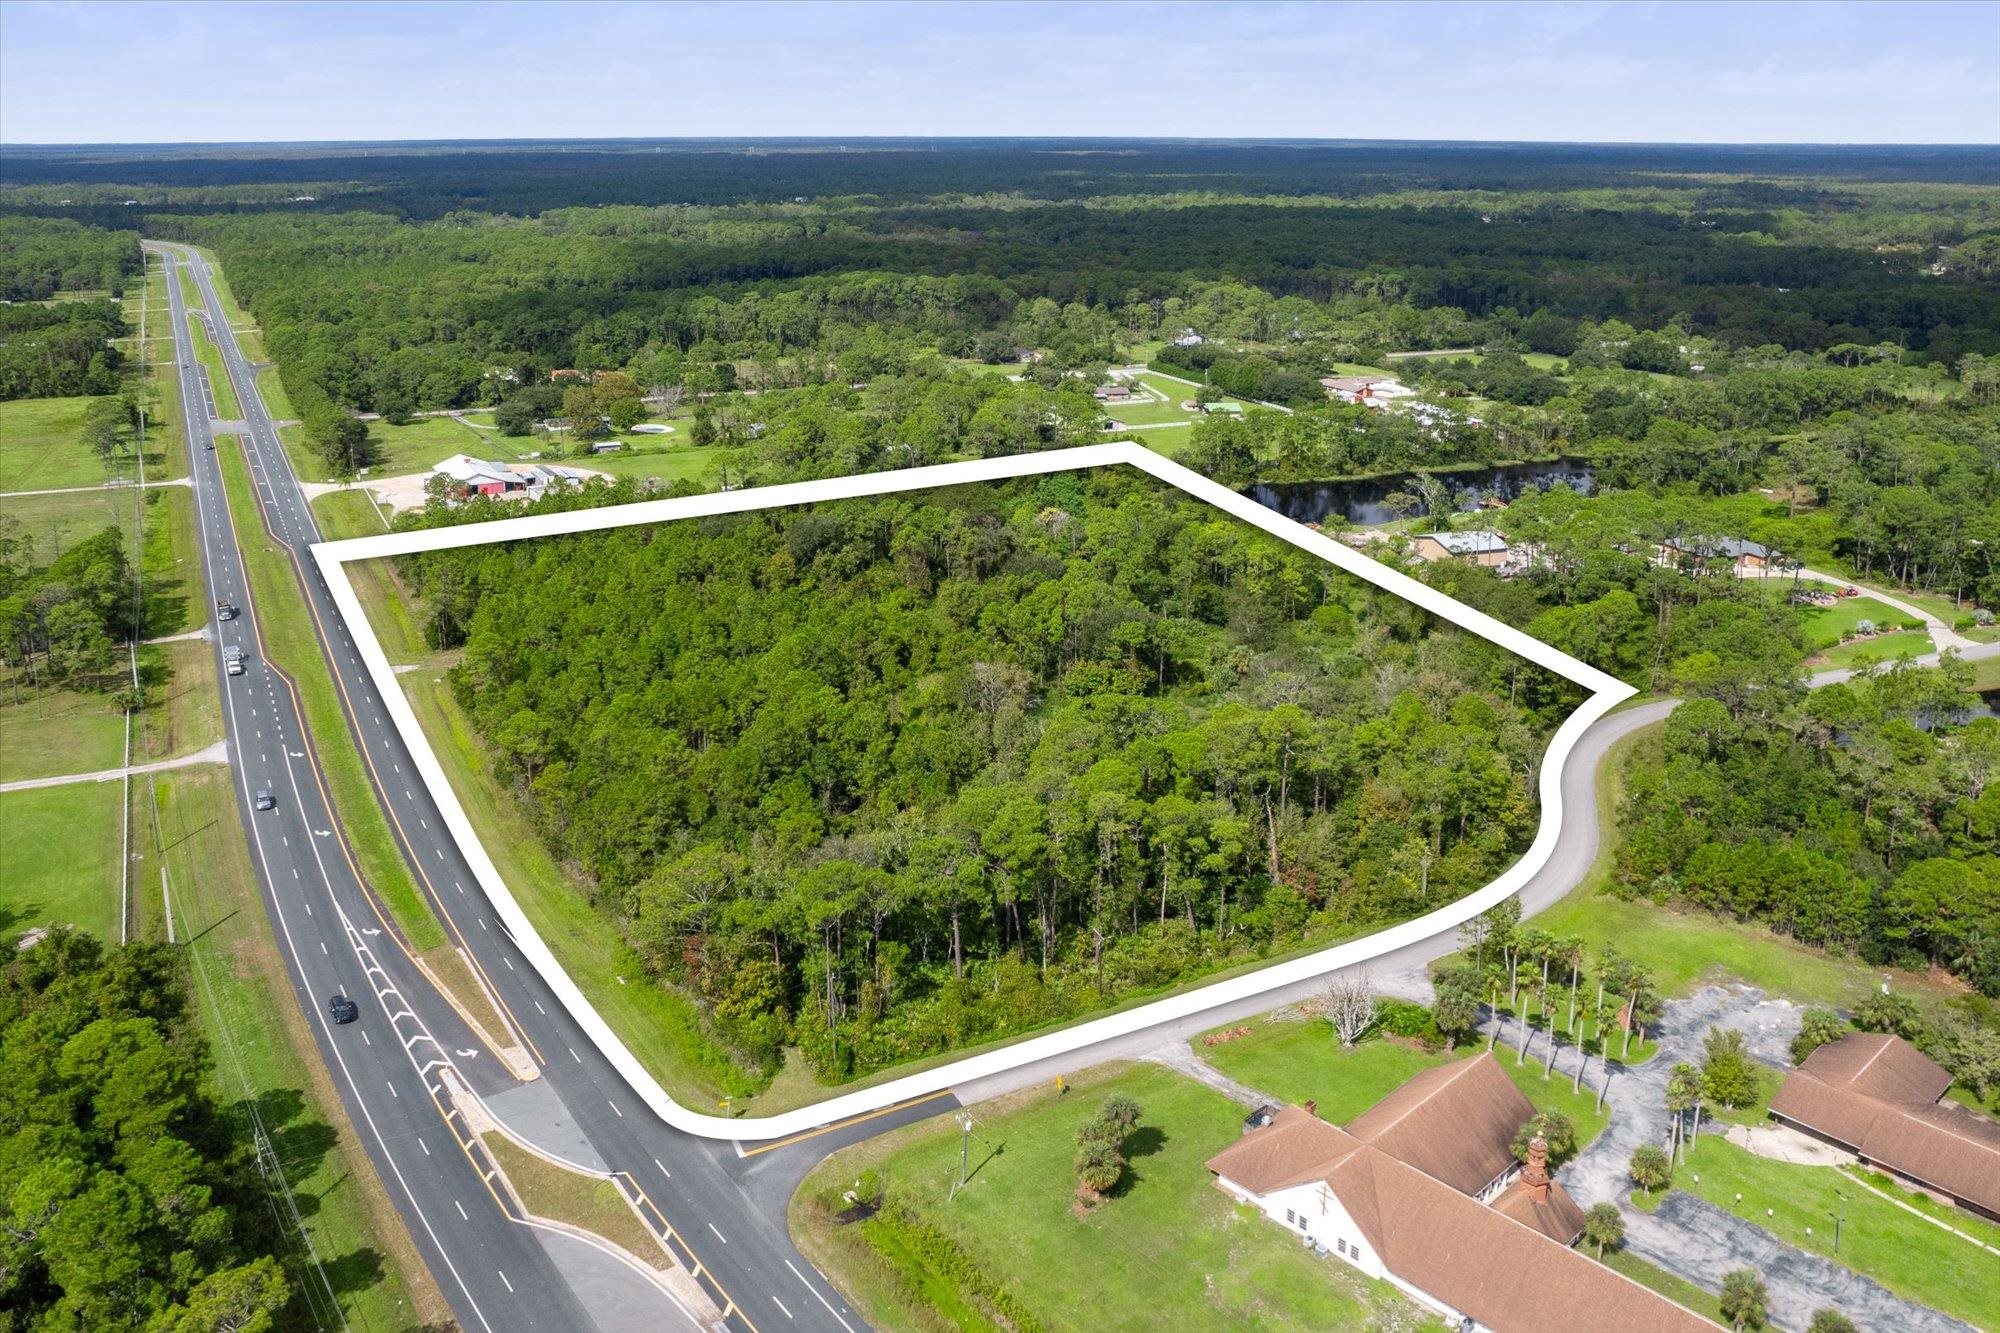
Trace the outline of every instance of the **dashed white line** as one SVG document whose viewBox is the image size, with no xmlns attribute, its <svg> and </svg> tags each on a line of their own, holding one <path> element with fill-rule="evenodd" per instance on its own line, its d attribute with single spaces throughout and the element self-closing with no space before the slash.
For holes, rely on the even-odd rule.
<svg viewBox="0 0 2000 1333">
<path fill-rule="evenodd" d="M 722 1243 L 726 1245 L 728 1243 L 726 1239 L 713 1223 L 709 1222 L 707 1227 L 717 1238 Z"/>
<path fill-rule="evenodd" d="M 622 1111 L 617 1107 L 615 1103 L 607 1099 L 607 1103 L 619 1118 L 623 1118 Z"/>
<path fill-rule="evenodd" d="M 574 1062 L 581 1063 L 580 1058 L 574 1050 L 573 1048 L 565 1047 L 572 1056 Z"/>
<path fill-rule="evenodd" d="M 392 1094 L 392 1097 L 400 1097 L 391 1081 L 385 1080 Z"/>
<path fill-rule="evenodd" d="M 420 1147 L 428 1157 L 430 1155 L 430 1151 L 420 1136 L 418 1136 L 417 1141 Z"/>
<path fill-rule="evenodd" d="M 495 1269 L 511 1294 L 514 1290 L 510 1282 L 503 1271 Z"/>
<path fill-rule="evenodd" d="M 671 1174 L 657 1158 L 653 1159 L 655 1165 L 666 1178 L 671 1179 Z"/>
<path fill-rule="evenodd" d="M 773 1295 L 772 1299 L 778 1306 L 788 1319 L 794 1319 L 792 1313 L 784 1304 L 782 1300 Z"/>
<path fill-rule="evenodd" d="M 546 1015 L 546 1011 L 538 1000 L 533 1002 L 538 1012 Z"/>
<path fill-rule="evenodd" d="M 503 954 L 503 961 L 510 971 L 515 970 L 511 961 L 512 960 Z"/>
<path fill-rule="evenodd" d="M 462 1219 L 469 1221 L 469 1216 L 463 1207 L 462 1203 L 455 1199 L 453 1204 L 460 1213 Z"/>
</svg>

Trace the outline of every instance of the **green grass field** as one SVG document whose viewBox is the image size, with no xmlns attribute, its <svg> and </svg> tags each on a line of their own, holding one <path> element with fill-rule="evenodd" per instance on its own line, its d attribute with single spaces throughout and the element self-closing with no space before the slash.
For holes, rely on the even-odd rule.
<svg viewBox="0 0 2000 1333">
<path fill-rule="evenodd" d="M 381 511 L 363 490 L 347 490 L 320 495 L 310 502 L 310 507 L 321 532 L 329 539 L 344 539 L 363 536 L 379 535 L 389 529 Z"/>
<path fill-rule="evenodd" d="M 123 783 L 82 783 L 0 793 L 0 921 L 0 931 L 11 937 L 34 926 L 70 924 L 114 942 L 118 939 L 121 880 Z"/>
<path fill-rule="evenodd" d="M 0 517 L 14 520 L 19 526 L 16 534 L 34 543 L 33 556 L 36 565 L 46 564 L 78 542 L 92 536 L 107 526 L 120 528 L 126 537 L 128 557 L 137 557 L 135 511 L 137 488 L 116 488 L 110 490 L 0 497 Z"/>
<path fill-rule="evenodd" d="M 1372 1282 L 1336 1259 L 1317 1259 L 1274 1225 L 1215 1191 L 1204 1162 L 1239 1137 L 1241 1109 L 1218 1093 L 1163 1068 L 1112 1066 L 1080 1079 L 1065 1096 L 1043 1088 L 974 1109 L 973 1172 L 966 1188 L 947 1198 L 959 1168 L 960 1130 L 949 1118 L 930 1121 L 836 1154 L 805 1180 L 791 1208 L 793 1232 L 807 1254 L 833 1275 L 872 1323 L 890 1328 L 995 1328 L 980 1302 L 953 1273 L 911 1254 L 880 1221 L 835 1226 L 821 1202 L 871 1170 L 927 1224 L 947 1234 L 993 1286 L 1009 1293 L 1050 1330 L 1196 1330 L 1438 1327 L 1386 1283 Z M 1114 1196 L 1084 1217 L 1073 1214 L 1075 1131 L 1112 1091 L 1130 1094 L 1143 1109 L 1139 1128 L 1128 1142 L 1129 1178 Z"/>
<path fill-rule="evenodd" d="M 1674 1177 L 1674 1185 L 1768 1229 L 1788 1243 L 1818 1253 L 1872 1277 L 1895 1292 L 1985 1328 L 2000 1328 L 2000 1257 L 1952 1235 L 1864 1190 L 1840 1168 L 1792 1164 L 1759 1157 L 1716 1136 L 1703 1135 Z M 1983 1225 L 1984 1240 L 2000 1245 L 2000 1228 Z M 1844 1213 L 1838 1255 L 1834 1251 L 1835 1221 Z"/>
<path fill-rule="evenodd" d="M 397 847 L 346 722 L 335 687 L 317 643 L 314 626 L 289 557 L 267 535 L 259 518 L 240 444 L 234 437 L 224 437 L 217 446 L 230 508 L 255 603 L 264 650 L 296 683 L 305 716 L 334 801 L 363 874 L 419 953 L 446 943 L 445 932 L 423 897 Z"/>
<path fill-rule="evenodd" d="M 88 397 L 22 399 L 0 402 L 0 492 L 92 486 L 136 473 L 128 457 L 107 466 L 82 440 L 85 411 L 95 399 Z"/>
<path fill-rule="evenodd" d="M 400 426 L 377 420 L 366 423 L 375 461 L 370 464 L 369 475 L 378 477 L 399 476 L 428 470 L 440 461 L 457 453 L 469 453 L 476 457 L 492 457 L 504 461 L 537 447 L 530 436 L 502 442 L 495 434 L 476 430 L 448 417 L 422 417 Z"/>
<path fill-rule="evenodd" d="M 204 768 L 161 775 L 153 784 L 158 814 L 143 796 L 139 802 L 149 860 L 135 876 L 135 900 L 153 938 L 165 938 L 161 867 L 171 883 L 177 939 L 188 942 L 199 1017 L 212 1048 L 210 1083 L 234 1127 L 243 1127 L 253 1106 L 269 1134 L 346 1323 L 356 1328 L 389 1329 L 442 1326 L 449 1313 L 346 1117 L 295 998 L 254 878 L 228 771 Z M 317 1305 L 300 1296 L 280 1327 L 328 1327 L 337 1324 L 322 1295 Z M 320 1288 L 295 1238 L 282 1252 L 295 1291 Z"/>
<path fill-rule="evenodd" d="M 1883 634 L 1867 639 L 1850 641 L 1829 649 L 1811 662 L 1818 669 L 1856 668 L 1872 664 L 1893 662 L 1904 656 L 1923 656 L 1933 651 L 1934 647 L 1927 633 L 1921 630 L 1907 630 Z"/>
<path fill-rule="evenodd" d="M 185 640 L 168 643 L 144 645 L 139 650 L 141 674 L 148 687 L 147 707 L 136 716 L 133 763 L 147 763 L 199 751 L 224 738 L 219 689 L 208 642 Z"/>
<path fill-rule="evenodd" d="M 1741 980 L 1800 1003 L 1850 1005 L 1879 984 L 1887 970 L 1900 990 L 1939 994 L 1938 986 L 1921 975 L 1868 966 L 1857 959 L 1834 956 L 1793 941 L 1759 926 L 1701 913 L 1664 908 L 1645 900 L 1630 901 L 1590 891 L 1587 884 L 1532 921 L 1538 929 L 1583 937 L 1592 953 L 1606 943 L 1648 968 L 1661 995 L 1683 995 L 1703 981 Z"/>
<path fill-rule="evenodd" d="M 1321 1117 L 1338 1124 L 1346 1124 L 1418 1072 L 1483 1050 L 1483 1042 L 1448 1052 L 1428 1053 L 1379 1036 L 1366 1039 L 1352 1051 L 1342 1051 L 1329 1023 L 1319 1018 L 1300 1021 L 1253 1022 L 1251 1035 L 1214 1046 L 1192 1045 L 1195 1054 L 1237 1081 L 1293 1105 L 1315 1100 Z M 1547 1049 L 1539 1040 L 1530 1049 L 1528 1062 L 1517 1066 L 1514 1049 L 1503 1045 L 1493 1055 L 1536 1109 L 1565 1113 L 1576 1127 L 1579 1150 L 1608 1124 L 1608 1112 L 1597 1110 L 1592 1079 L 1600 1077 L 1601 1065 L 1594 1060 L 1582 1091 L 1572 1093 L 1570 1080 L 1563 1073 L 1570 1055 L 1560 1057 L 1556 1074 L 1546 1080 L 1536 1053 Z"/>
<path fill-rule="evenodd" d="M 0 699 L 0 783 L 117 768 L 124 754 L 124 715 L 111 705 L 110 695 L 44 687 L 30 692 L 15 682 Z"/>
<path fill-rule="evenodd" d="M 1803 621 L 1809 649 L 1818 652 L 1830 650 L 1855 631 L 1862 620 L 1870 620 L 1879 631 L 1895 626 L 1921 630 L 1921 622 L 1868 596 L 1839 599 L 1832 606 L 1808 610 Z"/>
</svg>

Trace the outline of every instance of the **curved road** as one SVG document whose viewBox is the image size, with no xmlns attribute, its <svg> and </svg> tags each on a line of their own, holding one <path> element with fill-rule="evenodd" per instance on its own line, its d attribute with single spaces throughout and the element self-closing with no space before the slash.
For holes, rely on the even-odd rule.
<svg viewBox="0 0 2000 1333">
<path fill-rule="evenodd" d="M 166 263 L 209 594 L 238 602 L 245 615 L 217 627 L 216 653 L 242 646 L 251 660 L 245 676 L 220 675 L 241 806 L 266 902 L 302 1006 L 317 1018 L 315 1036 L 375 1164 L 460 1322 L 469 1329 L 692 1328 L 699 1322 L 656 1287 L 639 1288 L 644 1307 L 611 1312 L 573 1249 L 562 1265 L 486 1183 L 478 1144 L 461 1149 L 443 1081 L 453 1078 L 521 1133 L 552 1151 L 613 1170 L 735 1329 L 861 1329 L 863 1322 L 791 1245 L 785 1207 L 802 1174 L 834 1147 L 995 1094 L 1116 1058 L 1133 1058 L 1218 1024 L 1304 998 L 1325 984 L 1321 978 L 1040 1061 L 914 1104 L 749 1151 L 675 1131 L 647 1113 L 498 927 L 359 662 L 308 549 L 321 537 L 201 258 L 186 246 L 147 242 Z M 261 659 L 257 616 L 241 572 L 238 540 L 257 540 L 288 553 L 353 734 L 400 847 L 452 942 L 464 951 L 535 1063 L 536 1080 L 523 1085 L 428 983 L 364 887 L 323 787 L 289 682 Z M 1583 880 L 1600 847 L 1595 777 L 1612 745 L 1667 716 L 1678 701 L 1661 700 L 1612 712 L 1582 735 L 1562 775 L 1564 817 L 1554 854 L 1520 893 L 1524 917 L 1550 906 Z M 259 530 L 231 525 L 211 438 L 215 403 L 192 351 L 177 271 L 188 270 L 245 416 L 234 424 L 256 489 Z M 1371 968 L 1383 990 L 1419 992 L 1429 963 L 1458 947 L 1452 931 L 1378 958 Z M 337 1029 L 324 1020 L 323 998 L 337 988 L 376 999 L 359 1024 Z M 253 812 L 252 789 L 279 792 L 277 810 Z M 1812 683 L 1827 684 L 1850 673 L 1827 672 Z M 2000 643 L 1967 654 L 2000 654 Z"/>
</svg>

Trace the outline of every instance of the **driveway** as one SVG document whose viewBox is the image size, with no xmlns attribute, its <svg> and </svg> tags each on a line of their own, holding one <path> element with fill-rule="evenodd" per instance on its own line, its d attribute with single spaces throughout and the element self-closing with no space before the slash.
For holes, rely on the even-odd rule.
<svg viewBox="0 0 2000 1333">
<path fill-rule="evenodd" d="M 1683 1191 L 1670 1191 L 1652 1215 L 1631 1207 L 1626 1169 L 1633 1150 L 1646 1143 L 1667 1147 L 1671 1120 L 1664 1098 L 1666 1081 L 1675 1062 L 1700 1063 L 1703 1035 L 1712 1026 L 1741 1031 L 1751 1056 L 1776 1070 L 1789 1068 L 1789 1045 L 1799 1026 L 1801 1009 L 1752 987 L 1707 985 L 1686 998 L 1665 1003 L 1658 1031 L 1659 1052 L 1642 1066 L 1615 1069 L 1605 1097 L 1613 1112 L 1605 1132 L 1560 1173 L 1564 1185 L 1584 1207 L 1606 1200 L 1618 1205 L 1626 1223 L 1626 1247 L 1632 1252 L 1712 1292 L 1719 1291 L 1723 1273 L 1746 1266 L 1758 1271 L 1767 1286 L 1771 1321 L 1784 1328 L 1805 1329 L 1816 1309 L 1835 1305 L 1865 1329 L 1918 1333 L 1961 1333 L 1970 1326 L 1897 1296 L 1876 1282 L 1824 1258 L 1785 1243 L 1765 1229 Z M 1726 1133 L 1728 1124 L 1704 1117 L 1701 1132 Z"/>
</svg>

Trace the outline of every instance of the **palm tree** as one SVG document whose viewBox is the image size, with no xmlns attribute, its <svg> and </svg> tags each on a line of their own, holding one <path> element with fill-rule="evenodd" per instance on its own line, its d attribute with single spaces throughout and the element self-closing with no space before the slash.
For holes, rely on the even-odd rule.
<svg viewBox="0 0 2000 1333">
<path fill-rule="evenodd" d="M 1682 1062 L 1676 1064 L 1670 1072 L 1665 1089 L 1665 1103 L 1673 1118 L 1672 1156 L 1678 1161 L 1682 1148 L 1682 1136 L 1688 1111 L 1696 1102 L 1700 1093 L 1701 1081 L 1699 1071 L 1692 1065 Z"/>
<path fill-rule="evenodd" d="M 1551 1076 L 1557 1048 L 1554 1031 L 1552 1007 L 1549 1002 L 1549 984 L 1545 981 L 1541 988 L 1541 1004 L 1543 1013 L 1544 1025 L 1547 1030 L 1548 1048 L 1545 1055 L 1544 1081 L 1548 1080 Z"/>
<path fill-rule="evenodd" d="M 1650 1194 L 1665 1186 L 1671 1180 L 1672 1164 L 1667 1154 L 1655 1144 L 1644 1144 L 1633 1151 L 1628 1166 L 1628 1173 L 1633 1183 Z"/>
<path fill-rule="evenodd" d="M 1622 1215 L 1616 1206 L 1609 1202 L 1600 1202 L 1592 1206 L 1586 1215 L 1582 1234 L 1584 1239 L 1596 1247 L 1598 1259 L 1601 1263 L 1606 1247 L 1616 1248 L 1622 1243 L 1625 1231 Z"/>
<path fill-rule="evenodd" d="M 1585 946 L 1582 936 L 1568 935 L 1559 937 L 1557 945 L 1558 955 L 1567 965 L 1570 975 L 1568 1017 L 1566 1027 L 1574 1039 L 1578 1015 L 1578 991 Z"/>
<path fill-rule="evenodd" d="M 1762 1328 L 1766 1320 L 1768 1292 L 1760 1276 L 1754 1269 L 1745 1268 L 1732 1271 L 1724 1275 L 1720 1301 L 1720 1311 L 1735 1330 Z"/>
<path fill-rule="evenodd" d="M 1628 966 L 1622 989 L 1627 993 L 1627 1004 L 1621 1060 L 1628 1058 L 1632 1032 L 1638 1025 L 1639 999 L 1642 993 L 1651 988 L 1651 978 L 1646 970 L 1634 964 Z"/>
</svg>

